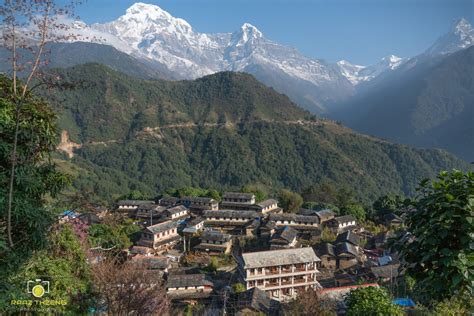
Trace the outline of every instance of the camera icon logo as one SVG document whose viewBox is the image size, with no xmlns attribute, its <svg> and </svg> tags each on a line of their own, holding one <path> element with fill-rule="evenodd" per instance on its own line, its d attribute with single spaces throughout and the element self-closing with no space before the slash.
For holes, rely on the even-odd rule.
<svg viewBox="0 0 474 316">
<path fill-rule="evenodd" d="M 50 291 L 50 282 L 45 280 L 39 279 L 34 279 L 36 280 L 31 280 L 27 281 L 27 293 L 33 294 L 32 295 L 37 298 L 40 298 L 44 296 L 44 294 L 48 294 Z"/>
</svg>

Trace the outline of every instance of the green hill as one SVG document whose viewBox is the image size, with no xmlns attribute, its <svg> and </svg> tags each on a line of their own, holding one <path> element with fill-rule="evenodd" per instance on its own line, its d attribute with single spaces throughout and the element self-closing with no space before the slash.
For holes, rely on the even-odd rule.
<svg viewBox="0 0 474 316">
<path fill-rule="evenodd" d="M 77 90 L 57 91 L 47 95 L 60 115 L 60 129 L 68 131 L 73 141 L 82 145 L 73 158 L 60 163 L 78 174 L 74 186 L 93 190 L 105 199 L 111 199 L 131 189 L 153 192 L 159 192 L 172 187 L 197 186 L 221 189 L 234 189 L 246 184 L 261 183 L 273 189 L 284 187 L 299 191 L 308 186 L 324 181 L 347 186 L 357 192 L 363 201 L 371 200 L 384 193 L 391 192 L 412 194 L 420 179 L 432 176 L 441 169 L 468 168 L 464 162 L 441 150 L 421 150 L 391 143 L 356 133 L 332 121 L 317 119 L 295 105 L 286 97 L 265 86 L 247 74 L 224 72 L 191 81 L 146 81 L 127 76 L 97 64 L 88 64 L 58 71 L 59 75 L 69 81 L 85 81 Z"/>
</svg>

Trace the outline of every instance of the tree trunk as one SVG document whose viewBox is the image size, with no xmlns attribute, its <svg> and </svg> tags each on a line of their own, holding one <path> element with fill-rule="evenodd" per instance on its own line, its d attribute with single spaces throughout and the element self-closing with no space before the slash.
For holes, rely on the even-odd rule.
<svg viewBox="0 0 474 316">
<path fill-rule="evenodd" d="M 11 170 L 10 175 L 8 199 L 7 212 L 7 235 L 9 247 L 13 249 L 14 245 L 12 235 L 12 219 L 11 221 L 12 214 L 13 192 L 16 167 L 17 157 L 17 148 L 19 128 L 20 114 L 20 104 L 17 100 L 15 103 L 16 112 L 15 115 L 15 126 L 13 147 L 12 151 L 11 160 Z"/>
</svg>

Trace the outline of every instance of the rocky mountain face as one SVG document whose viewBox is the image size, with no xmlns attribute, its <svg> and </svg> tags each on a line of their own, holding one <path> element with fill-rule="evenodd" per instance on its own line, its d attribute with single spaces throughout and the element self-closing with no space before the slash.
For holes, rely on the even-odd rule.
<svg viewBox="0 0 474 316">
<path fill-rule="evenodd" d="M 166 66 L 168 71 L 174 74 L 176 78 L 193 79 L 221 71 L 240 71 L 253 74 L 262 82 L 289 96 L 301 106 L 315 113 L 325 112 L 325 103 L 343 100 L 354 93 L 354 88 L 350 81 L 342 74 L 337 66 L 321 60 L 308 58 L 293 48 L 276 43 L 266 38 L 262 32 L 249 23 L 244 23 L 239 30 L 232 33 L 208 34 L 196 32 L 185 20 L 174 17 L 156 5 L 137 3 L 126 10 L 125 14 L 114 21 L 102 24 L 85 25 L 84 23 L 77 23 L 73 26 L 79 34 L 87 35 L 87 38 L 100 38 L 104 44 L 112 45 L 118 50 L 132 55 L 136 58 L 154 62 Z"/>
</svg>

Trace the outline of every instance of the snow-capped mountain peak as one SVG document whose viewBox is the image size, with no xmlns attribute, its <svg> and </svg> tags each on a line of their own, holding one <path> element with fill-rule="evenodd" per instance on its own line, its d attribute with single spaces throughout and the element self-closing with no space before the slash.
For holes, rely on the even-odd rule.
<svg viewBox="0 0 474 316">
<path fill-rule="evenodd" d="M 402 58 L 394 55 L 389 55 L 382 58 L 379 62 L 375 64 L 370 66 L 366 66 L 356 65 L 344 60 L 337 62 L 337 66 L 338 66 L 342 74 L 355 86 L 362 82 L 371 80 L 379 75 L 383 72 L 389 70 L 395 70 L 406 60 Z"/>
<path fill-rule="evenodd" d="M 439 38 L 425 53 L 429 55 L 448 54 L 468 47 L 474 45 L 474 29 L 469 22 L 465 18 L 461 18 L 453 23 L 449 32 Z"/>
</svg>

